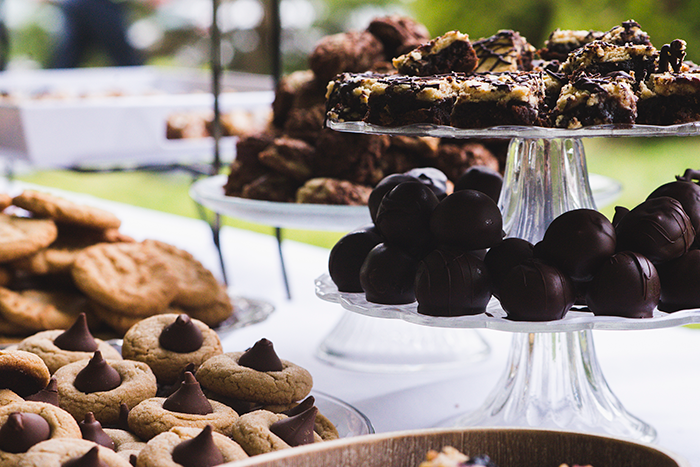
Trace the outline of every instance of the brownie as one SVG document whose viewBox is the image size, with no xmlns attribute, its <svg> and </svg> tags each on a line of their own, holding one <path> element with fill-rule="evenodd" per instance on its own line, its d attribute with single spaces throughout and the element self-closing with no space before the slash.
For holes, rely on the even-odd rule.
<svg viewBox="0 0 700 467">
<path fill-rule="evenodd" d="M 468 169 L 473 166 L 485 166 L 498 172 L 499 168 L 499 162 L 490 150 L 485 146 L 478 142 L 464 142 L 457 140 L 441 144 L 438 149 L 436 158 L 434 165 L 441 170 L 454 182 L 458 180 L 464 173 Z"/>
<path fill-rule="evenodd" d="M 293 179 L 279 173 L 271 171 L 262 175 L 253 181 L 245 185 L 241 193 L 241 197 L 245 198 L 270 201 L 283 202 L 294 202 L 299 183 Z"/>
<path fill-rule="evenodd" d="M 640 85 L 640 96 L 638 104 L 638 112 L 637 123 L 653 125 L 668 125 L 685 123 L 700 120 L 700 72 L 667 72 L 663 73 L 654 73 Z"/>
<path fill-rule="evenodd" d="M 372 188 L 367 186 L 354 183 L 344 180 L 329 178 L 314 178 L 306 181 L 304 185 L 297 190 L 296 197 L 296 202 L 301 203 L 329 204 L 336 205 L 366 205 Z"/>
<path fill-rule="evenodd" d="M 557 29 L 551 32 L 543 47 L 537 51 L 538 55 L 543 59 L 548 61 L 555 60 L 562 62 L 566 60 L 569 54 L 573 51 L 594 40 L 600 39 L 604 33 L 599 31 L 587 30 L 565 30 Z"/>
<path fill-rule="evenodd" d="M 652 44 L 649 35 L 641 29 L 640 25 L 635 20 L 628 20 L 604 33 L 600 38 L 602 41 L 616 45 L 624 46 L 629 44 L 651 46 Z"/>
<path fill-rule="evenodd" d="M 506 72 L 529 71 L 532 67 L 532 61 L 534 57 L 535 49 L 527 40 L 516 31 L 508 30 L 501 30 L 489 37 L 479 39 L 472 44 L 479 61 L 476 72 Z"/>
<path fill-rule="evenodd" d="M 322 83 L 326 83 L 338 74 L 344 72 L 363 72 L 369 70 L 375 62 L 384 60 L 384 51 L 382 43 L 372 33 L 351 31 L 327 36 L 321 39 L 309 57 L 309 65 L 315 74 L 317 80 Z"/>
<path fill-rule="evenodd" d="M 292 138 L 284 136 L 276 139 L 266 149 L 259 153 L 258 157 L 261 163 L 277 172 L 302 183 L 312 176 L 312 166 L 315 155 L 315 148 L 302 140 Z"/>
<path fill-rule="evenodd" d="M 655 70 L 655 63 L 658 53 L 652 45 L 639 45 L 635 44 L 617 45 L 600 40 L 596 40 L 589 43 L 571 53 L 561 69 L 566 75 L 570 77 L 582 72 L 591 75 L 599 74 L 604 76 L 610 73 L 621 71 L 631 74 L 639 82 Z"/>
<path fill-rule="evenodd" d="M 385 135 L 363 135 L 351 133 L 346 133 L 325 129 L 320 133 L 315 146 L 316 150 L 314 164 L 314 176 L 319 177 L 341 178 L 356 183 L 368 185 L 375 185 L 384 175 L 379 166 L 379 161 L 389 145 L 389 137 Z"/>
<path fill-rule="evenodd" d="M 386 60 L 389 62 L 394 58 L 408 52 L 422 44 L 430 41 L 431 37 L 426 27 L 422 24 L 409 17 L 398 15 L 392 15 L 373 19 L 366 30 L 377 37 L 383 45 Z"/>
<path fill-rule="evenodd" d="M 448 73 L 453 71 L 469 73 L 476 68 L 478 59 L 467 34 L 456 31 L 451 31 L 409 52 L 394 59 L 393 63 L 399 73 L 414 76 L 425 76 Z"/>
<path fill-rule="evenodd" d="M 259 177 L 269 172 L 269 169 L 257 161 L 253 163 L 247 164 L 235 159 L 230 165 L 230 171 L 225 185 L 224 186 L 224 194 L 227 196 L 241 196 L 245 186 L 255 180 Z"/>
<path fill-rule="evenodd" d="M 290 112 L 296 108 L 308 108 L 318 104 L 325 102 L 324 95 L 325 89 L 327 82 L 319 82 L 316 78 L 313 70 L 301 70 L 282 77 L 279 82 L 275 90 L 275 97 L 272 104 L 273 117 L 271 122 L 278 128 L 283 128 L 290 118 Z"/>
</svg>

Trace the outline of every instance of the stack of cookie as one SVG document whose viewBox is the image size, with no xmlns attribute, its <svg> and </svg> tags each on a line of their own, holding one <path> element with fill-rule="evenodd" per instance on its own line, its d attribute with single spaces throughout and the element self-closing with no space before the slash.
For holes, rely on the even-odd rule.
<svg viewBox="0 0 700 467">
<path fill-rule="evenodd" d="M 66 331 L 44 331 L 23 340 L 14 349 L 0 351 L 0 465 L 67 465 L 68 461 L 98 460 L 109 466 L 215 465 L 270 451 L 337 438 L 338 432 L 331 422 L 318 411 L 311 396 L 312 376 L 304 369 L 278 357 L 270 341 L 263 339 L 244 352 L 223 353 L 218 335 L 204 323 L 185 314 L 161 314 L 139 321 L 124 336 L 122 354 L 91 335 L 84 314 Z"/>
<path fill-rule="evenodd" d="M 53 195 L 27 189 L 17 197 L 0 196 L 0 263 L 0 336 L 25 336 L 38 331 L 67 328 L 81 312 L 86 313 L 93 330 L 104 324 L 120 335 L 143 318 L 168 312 L 185 313 L 202 321 L 213 327 L 232 316 L 234 310 L 225 288 L 208 269 L 187 252 L 157 240 L 135 241 L 119 232 L 120 220 L 112 213 L 95 207 L 79 204 Z"/>
</svg>

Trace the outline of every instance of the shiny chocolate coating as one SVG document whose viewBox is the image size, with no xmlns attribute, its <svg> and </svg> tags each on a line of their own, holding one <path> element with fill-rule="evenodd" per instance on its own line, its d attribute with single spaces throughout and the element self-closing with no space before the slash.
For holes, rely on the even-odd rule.
<svg viewBox="0 0 700 467">
<path fill-rule="evenodd" d="M 647 199 L 656 198 L 662 196 L 667 196 L 675 199 L 679 202 L 690 219 L 696 234 L 695 244 L 697 247 L 700 240 L 697 236 L 697 232 L 700 232 L 700 186 L 693 181 L 679 180 L 662 185 L 651 193 Z"/>
<path fill-rule="evenodd" d="M 370 250 L 383 241 L 376 228 L 372 226 L 351 232 L 342 237 L 333 247 L 329 255 L 329 262 L 328 267 L 330 276 L 340 292 L 359 293 L 363 291 L 359 278 L 361 266 Z"/>
<path fill-rule="evenodd" d="M 313 396 L 309 396 L 297 405 L 291 408 L 281 412 L 281 413 L 286 415 L 290 417 L 301 413 L 309 409 L 314 406 L 315 402 L 315 398 Z"/>
<path fill-rule="evenodd" d="M 447 196 L 448 184 L 448 178 L 446 174 L 439 169 L 432 167 L 422 167 L 409 170 L 405 174 L 415 178 L 429 187 L 440 201 Z"/>
<path fill-rule="evenodd" d="M 412 254 L 419 255 L 424 253 L 433 240 L 430 225 L 431 215 L 440 202 L 430 188 L 418 181 L 409 181 L 398 185 L 384 196 L 379 207 L 375 224 L 382 236 L 386 241 L 397 245 Z"/>
<path fill-rule="evenodd" d="M 546 230 L 543 240 L 535 244 L 534 251 L 536 257 L 544 259 L 557 267 L 571 278 L 578 281 L 586 281 L 592 279 L 598 268 L 611 256 L 615 253 L 616 245 L 616 232 L 611 222 L 600 212 L 590 209 L 576 209 L 562 214 L 553 220 Z"/>
<path fill-rule="evenodd" d="M 367 301 L 382 304 L 405 304 L 415 302 L 414 284 L 418 261 L 398 247 L 388 243 L 381 243 L 372 249 L 365 259 L 360 271 L 360 281 Z"/>
<path fill-rule="evenodd" d="M 497 205 L 492 199 L 483 193 L 475 190 L 461 190 L 453 193 L 440 202 L 433 212 L 430 221 L 430 229 L 438 244 L 451 246 L 466 250 L 477 250 L 491 247 L 501 242 L 503 236 L 502 225 L 502 217 Z"/>
<path fill-rule="evenodd" d="M 483 261 L 469 252 L 451 249 L 435 249 L 419 262 L 415 282 L 415 293 L 418 304 L 417 311 L 422 314 L 434 316 L 453 316 L 474 315 L 483 313 L 491 297 L 491 287 L 487 271 Z"/>
<path fill-rule="evenodd" d="M 180 314 L 173 323 L 163 328 L 159 337 L 159 343 L 162 348 L 178 353 L 186 353 L 193 352 L 201 348 L 204 339 L 200 329 L 191 319 L 187 314 Z"/>
<path fill-rule="evenodd" d="M 80 313 L 78 317 L 71 327 L 66 330 L 54 339 L 54 345 L 63 350 L 72 351 L 93 352 L 98 349 L 98 345 L 89 330 L 85 313 Z"/>
<path fill-rule="evenodd" d="M 573 284 L 570 278 L 556 267 L 535 259 L 516 266 L 505 276 L 500 292 L 500 302 L 509 319 L 517 321 L 548 321 L 562 319 L 574 303 L 575 295 Z"/>
<path fill-rule="evenodd" d="M 657 266 L 658 271 L 661 282 L 661 290 L 660 301 L 658 306 L 659 310 L 666 312 L 673 312 L 685 309 L 700 308 L 700 266 L 700 250 L 696 249 L 689 251 L 683 255 L 681 257 Z"/>
<path fill-rule="evenodd" d="M 95 419 L 93 412 L 88 412 L 83 420 L 79 424 L 79 425 L 83 439 L 92 441 L 102 446 L 115 450 L 115 443 L 104 431 L 100 422 Z"/>
<path fill-rule="evenodd" d="M 86 366 L 76 376 L 74 383 L 75 388 L 84 393 L 92 393 L 96 392 L 109 391 L 118 387 L 121 383 L 121 376 L 108 362 L 103 359 L 100 351 L 97 350 Z"/>
<path fill-rule="evenodd" d="M 256 342 L 252 347 L 248 349 L 239 357 L 238 364 L 261 372 L 274 371 L 283 371 L 283 366 L 279 358 L 274 349 L 273 343 L 270 340 L 263 338 Z"/>
<path fill-rule="evenodd" d="M 475 190 L 484 193 L 497 203 L 499 199 L 503 183 L 503 178 L 500 173 L 486 166 L 480 165 L 476 165 L 467 169 L 454 184 L 454 192 L 469 189 Z"/>
<path fill-rule="evenodd" d="M 0 430 L 0 451 L 12 453 L 23 453 L 36 444 L 42 441 L 49 439 L 51 432 L 50 426 L 44 417 L 33 413 L 14 412 L 10 414 Z"/>
<path fill-rule="evenodd" d="M 385 177 L 375 186 L 370 194 L 368 201 L 368 206 L 372 222 L 376 222 L 376 219 L 379 207 L 385 195 L 399 184 L 408 181 L 416 181 L 415 177 L 405 174 L 392 174 Z"/>
<path fill-rule="evenodd" d="M 203 393 L 199 383 L 191 372 L 186 372 L 184 380 L 178 389 L 163 402 L 163 408 L 168 411 L 181 413 L 203 415 L 213 413 L 213 409 L 210 402 Z"/>
<path fill-rule="evenodd" d="M 585 297 L 587 306 L 595 315 L 614 316 L 620 316 L 630 318 L 652 318 L 653 312 L 659 301 L 661 290 L 661 283 L 656 268 L 648 259 L 637 253 L 626 251 L 611 256 L 600 268 L 592 280 L 588 283 Z"/>
<path fill-rule="evenodd" d="M 633 209 L 621 219 L 616 229 L 617 235 L 617 251 L 632 251 L 640 253 L 656 265 L 682 256 L 690 247 L 695 239 L 695 233 L 690 219 L 683 209 L 681 204 L 674 198 L 663 196 L 660 197 L 648 199 Z"/>
<path fill-rule="evenodd" d="M 213 430 L 211 425 L 207 425 L 197 436 L 191 439 L 183 441 L 174 447 L 172 453 L 172 460 L 184 467 L 211 467 L 225 463 L 223 455 L 214 442 L 213 435 Z"/>
<path fill-rule="evenodd" d="M 270 427 L 270 431 L 276 435 L 292 447 L 306 444 L 310 444 L 314 442 L 314 428 L 315 420 L 318 410 L 315 406 L 310 408 L 300 413 L 283 419 L 273 423 Z"/>
<path fill-rule="evenodd" d="M 84 455 L 76 458 L 70 459 L 62 464 L 61 467 L 110 467 L 105 462 L 100 459 L 99 454 L 99 448 L 96 446 L 87 451 Z"/>
<path fill-rule="evenodd" d="M 484 263 L 489 275 L 492 286 L 492 292 L 494 296 L 499 297 L 498 290 L 504 278 L 512 268 L 534 257 L 534 248 L 533 244 L 526 240 L 515 237 L 504 238 L 502 242 L 489 249 L 484 258 Z"/>
<path fill-rule="evenodd" d="M 55 406 L 59 406 L 59 396 L 58 392 L 57 381 L 55 377 L 51 377 L 47 386 L 36 393 L 26 397 L 25 400 L 30 401 L 34 401 L 47 403 L 51 404 Z"/>
</svg>

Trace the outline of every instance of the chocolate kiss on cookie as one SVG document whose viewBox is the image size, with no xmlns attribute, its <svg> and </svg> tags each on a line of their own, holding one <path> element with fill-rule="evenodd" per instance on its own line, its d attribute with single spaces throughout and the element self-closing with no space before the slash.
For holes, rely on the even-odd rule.
<svg viewBox="0 0 700 467">
<path fill-rule="evenodd" d="M 47 386 L 43 389 L 36 393 L 26 397 L 25 400 L 30 401 L 42 402 L 51 404 L 55 406 L 59 406 L 59 396 L 58 392 L 57 381 L 55 377 L 51 377 Z"/>
<path fill-rule="evenodd" d="M 4 425 L 0 429 L 0 450 L 11 453 L 24 453 L 31 447 L 40 442 L 46 440 L 50 437 L 51 431 L 49 424 L 43 417 L 37 414 L 31 413 L 14 412 L 10 414 Z"/>
<path fill-rule="evenodd" d="M 180 314 L 173 323 L 165 327 L 162 331 L 159 337 L 159 343 L 164 349 L 179 353 L 188 353 L 193 352 L 201 348 L 204 339 L 201 330 L 192 322 L 190 317 L 186 314 Z"/>
<path fill-rule="evenodd" d="M 309 396 L 297 405 L 291 408 L 281 412 L 281 413 L 290 417 L 297 415 L 309 409 L 314 406 L 315 402 L 315 398 L 313 396 Z"/>
<path fill-rule="evenodd" d="M 314 426 L 316 415 L 318 411 L 317 407 L 312 407 L 302 412 L 293 416 L 277 421 L 270 426 L 270 431 L 276 435 L 292 447 L 306 444 L 310 444 L 314 442 Z"/>
<path fill-rule="evenodd" d="M 61 464 L 61 467 L 109 467 L 106 463 L 99 458 L 99 449 L 96 445 L 88 451 L 83 455 L 79 457 L 71 459 Z"/>
<path fill-rule="evenodd" d="M 73 351 L 95 352 L 98 348 L 98 344 L 93 337 L 89 330 L 85 313 L 80 313 L 73 325 L 54 339 L 54 345 L 63 350 Z"/>
<path fill-rule="evenodd" d="M 176 391 L 163 402 L 163 408 L 173 412 L 203 415 L 213 413 L 213 409 L 209 401 L 203 393 L 199 383 L 191 372 L 185 372 L 185 378 L 178 390 Z"/>
<path fill-rule="evenodd" d="M 94 353 L 93 357 L 88 363 L 76 376 L 74 383 L 75 388 L 84 393 L 92 393 L 102 391 L 107 391 L 117 388 L 121 383 L 121 377 L 119 373 L 103 359 L 99 350 Z"/>
<path fill-rule="evenodd" d="M 219 465 L 224 463 L 224 458 L 221 452 L 215 444 L 212 433 L 213 427 L 207 424 L 200 434 L 193 438 L 180 443 L 173 448 L 172 455 L 172 460 L 184 467 L 209 467 Z"/>
<path fill-rule="evenodd" d="M 273 347 L 272 342 L 265 338 L 257 342 L 250 348 L 245 351 L 240 357 L 238 361 L 239 365 L 259 371 L 263 372 L 272 371 L 283 371 L 283 366 Z"/>
<path fill-rule="evenodd" d="M 80 430 L 82 434 L 82 439 L 92 441 L 98 444 L 113 450 L 115 450 L 115 443 L 103 430 L 100 422 L 95 419 L 93 412 L 88 412 L 85 417 L 84 420 L 79 423 Z"/>
</svg>

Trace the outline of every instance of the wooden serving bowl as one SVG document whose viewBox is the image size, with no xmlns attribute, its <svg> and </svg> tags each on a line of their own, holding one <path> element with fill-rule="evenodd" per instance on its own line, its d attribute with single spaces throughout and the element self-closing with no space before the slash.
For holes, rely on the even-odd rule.
<svg viewBox="0 0 700 467">
<path fill-rule="evenodd" d="M 562 464 L 601 467 L 690 467 L 690 463 L 679 456 L 656 446 L 615 437 L 555 430 L 515 428 L 462 428 L 458 429 L 432 429 L 368 435 L 313 444 L 257 456 L 229 465 L 237 467 L 418 467 L 429 449 L 439 450 L 446 445 L 450 445 L 470 456 L 486 454 L 500 467 L 558 467 Z"/>
</svg>

